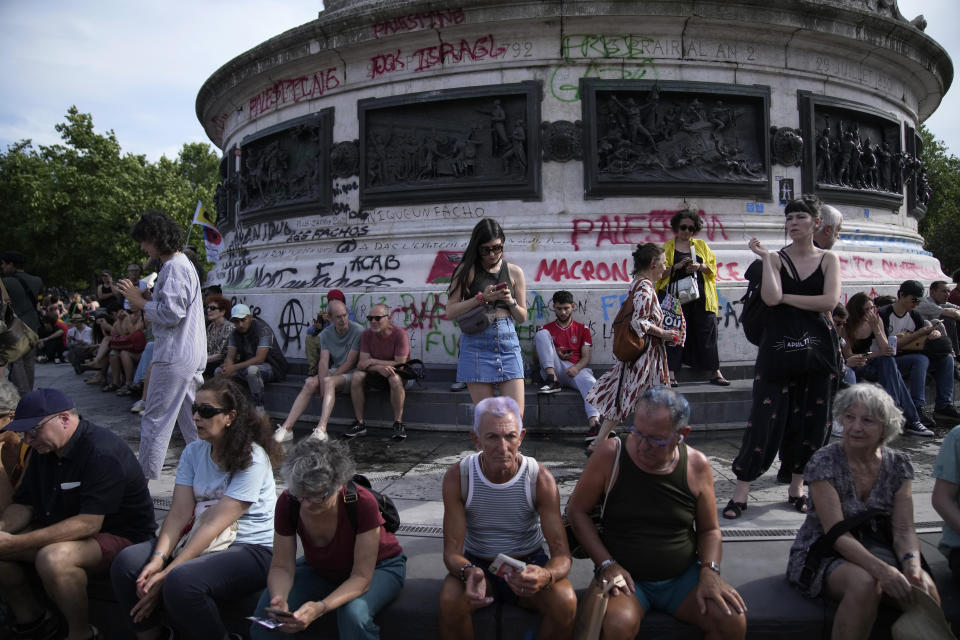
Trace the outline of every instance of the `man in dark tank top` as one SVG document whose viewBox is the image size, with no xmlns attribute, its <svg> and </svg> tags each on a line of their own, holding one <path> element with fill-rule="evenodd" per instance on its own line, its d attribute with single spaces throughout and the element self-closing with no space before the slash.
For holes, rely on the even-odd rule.
<svg viewBox="0 0 960 640">
<path fill-rule="evenodd" d="M 690 432 L 690 405 L 682 395 L 666 387 L 654 387 L 644 392 L 639 399 L 632 428 L 626 438 L 608 440 L 590 457 L 565 511 L 581 545 L 596 565 L 595 576 L 612 581 L 622 578 L 627 587 L 613 588 L 604 620 L 604 638 L 635 638 L 646 613 L 656 608 L 719 638 L 734 639 L 746 637 L 746 606 L 738 592 L 721 577 L 722 553 L 712 469 L 705 455 L 683 442 Z M 602 514 L 603 534 L 599 533 L 589 514 L 607 493 Z"/>
</svg>

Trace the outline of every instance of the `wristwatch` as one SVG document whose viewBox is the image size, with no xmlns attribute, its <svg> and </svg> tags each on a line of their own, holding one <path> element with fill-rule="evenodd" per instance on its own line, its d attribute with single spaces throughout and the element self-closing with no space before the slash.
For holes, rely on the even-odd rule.
<svg viewBox="0 0 960 640">
<path fill-rule="evenodd" d="M 707 568 L 713 571 L 719 575 L 721 574 L 721 568 L 719 564 L 715 562 L 712 561 L 708 562 L 701 562 L 701 568 Z"/>
</svg>

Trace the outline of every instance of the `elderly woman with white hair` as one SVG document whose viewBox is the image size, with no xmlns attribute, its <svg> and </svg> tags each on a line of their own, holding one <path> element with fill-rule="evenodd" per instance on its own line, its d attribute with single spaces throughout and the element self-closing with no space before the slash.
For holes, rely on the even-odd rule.
<svg viewBox="0 0 960 640">
<path fill-rule="evenodd" d="M 277 499 L 274 523 L 274 552 L 265 590 L 257 606 L 255 617 L 273 619 L 281 625 L 272 631 L 256 622 L 250 627 L 253 640 L 282 637 L 278 632 L 299 633 L 320 617 L 330 614 L 336 615 L 339 638 L 347 640 L 374 640 L 381 636 L 373 617 L 398 595 L 405 581 L 406 558 L 396 537 L 384 528 L 385 521 L 379 509 L 376 497 L 364 487 L 352 482 L 356 468 L 346 446 L 338 442 L 305 438 L 294 447 L 283 465 L 281 473 L 288 487 Z M 303 545 L 304 556 L 297 560 L 297 535 Z"/>
<path fill-rule="evenodd" d="M 883 595 L 903 606 L 911 600 L 911 586 L 917 586 L 939 603 L 939 597 L 933 579 L 921 566 L 919 543 L 913 524 L 912 481 L 914 473 L 907 454 L 884 445 L 898 435 L 903 416 L 891 397 L 880 387 L 871 383 L 859 383 L 838 393 L 833 404 L 833 416 L 843 426 L 844 440 L 818 450 L 805 466 L 804 479 L 809 484 L 812 503 L 790 553 L 786 578 L 805 596 L 812 598 L 822 595 L 839 603 L 834 619 L 832 638 L 868 638 Z"/>
</svg>

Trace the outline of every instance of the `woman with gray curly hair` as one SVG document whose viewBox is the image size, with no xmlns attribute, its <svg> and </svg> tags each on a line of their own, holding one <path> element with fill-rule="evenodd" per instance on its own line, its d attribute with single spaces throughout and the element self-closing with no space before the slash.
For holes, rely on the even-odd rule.
<svg viewBox="0 0 960 640">
<path fill-rule="evenodd" d="M 811 505 L 790 553 L 786 578 L 805 596 L 812 598 L 822 595 L 839 603 L 834 619 L 832 638 L 868 638 L 882 595 L 906 606 L 912 597 L 911 586 L 917 586 L 939 603 L 939 596 L 932 577 L 921 567 L 919 543 L 913 524 L 912 481 L 914 472 L 906 454 L 884 445 L 899 434 L 903 416 L 893 400 L 881 387 L 871 383 L 858 383 L 838 393 L 833 404 L 833 416 L 843 427 L 845 439 L 816 451 L 805 467 L 804 479 L 810 486 Z M 813 545 L 835 526 L 863 514 L 870 509 L 879 510 L 880 514 L 840 535 L 831 549 L 820 553 L 812 552 Z"/>
<path fill-rule="evenodd" d="M 280 470 L 289 488 L 278 497 L 275 515 L 274 552 L 265 590 L 254 614 L 257 618 L 271 618 L 281 625 L 274 632 L 256 621 L 250 629 L 253 640 L 282 637 L 275 632 L 299 633 L 317 619 L 335 611 L 339 637 L 347 639 L 375 639 L 381 637 L 373 617 L 397 596 L 405 580 L 406 557 L 395 536 L 387 531 L 375 497 L 363 486 L 353 485 L 350 490 L 356 492 L 356 501 L 347 505 L 348 486 L 355 472 L 355 466 L 346 446 L 338 442 L 305 438 L 293 448 Z M 297 561 L 297 534 L 303 546 L 304 557 Z"/>
</svg>

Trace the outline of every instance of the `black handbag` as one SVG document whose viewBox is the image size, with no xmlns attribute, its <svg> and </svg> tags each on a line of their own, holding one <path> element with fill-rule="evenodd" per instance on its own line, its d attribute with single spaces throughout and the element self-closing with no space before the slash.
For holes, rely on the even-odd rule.
<svg viewBox="0 0 960 640">
<path fill-rule="evenodd" d="M 595 505 L 589 514 L 591 519 L 599 534 L 602 536 L 603 530 L 602 520 L 607 500 L 618 472 L 621 452 L 621 441 L 619 437 L 616 440 L 616 455 L 611 474 L 604 496 L 602 503 Z M 578 540 L 572 526 L 569 522 L 565 511 L 562 518 L 569 547 L 572 557 L 580 559 L 585 559 L 589 557 Z"/>
<path fill-rule="evenodd" d="M 463 333 L 471 335 L 480 333 L 490 326 L 494 313 L 493 309 L 488 309 L 489 305 L 481 305 L 456 318 L 457 324 Z"/>
</svg>

